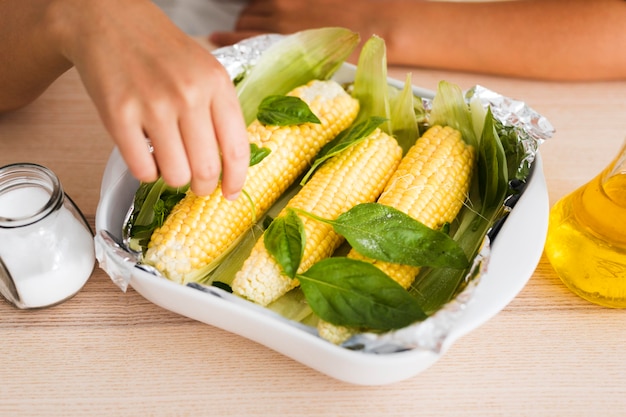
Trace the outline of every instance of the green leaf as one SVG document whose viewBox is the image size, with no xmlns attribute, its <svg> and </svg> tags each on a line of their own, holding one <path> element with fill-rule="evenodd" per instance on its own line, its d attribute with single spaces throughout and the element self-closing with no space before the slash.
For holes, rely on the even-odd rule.
<svg viewBox="0 0 626 417">
<path fill-rule="evenodd" d="M 303 292 L 298 287 L 285 294 L 266 306 L 270 310 L 279 314 L 285 318 L 290 320 L 314 327 L 317 325 L 318 319 L 313 313 L 309 305 Z"/>
<path fill-rule="evenodd" d="M 366 203 L 358 205 L 341 215 L 331 223 L 336 232 L 344 236 L 353 248 L 363 255 L 374 259 L 406 265 L 460 268 L 466 268 L 469 264 L 464 252 L 452 238 L 440 231 L 434 230 L 417 221 L 406 214 L 394 208 L 376 203 Z"/>
<path fill-rule="evenodd" d="M 259 147 L 254 143 L 250 143 L 250 160 L 249 167 L 253 166 L 259 163 L 272 152 L 269 148 L 263 147 Z"/>
<path fill-rule="evenodd" d="M 373 116 L 377 116 L 387 120 L 380 128 L 387 133 L 392 135 L 391 116 L 389 101 L 389 88 L 387 80 L 387 72 L 386 49 L 384 40 L 378 36 L 374 35 L 366 41 L 360 53 L 355 75 L 353 96 L 359 100 L 360 104 L 360 110 L 355 123 L 359 123 L 368 118 Z"/>
<path fill-rule="evenodd" d="M 485 121 L 478 154 L 478 175 L 479 187 L 481 195 L 482 205 L 485 210 L 492 209 L 502 205 L 508 189 L 508 168 L 505 153 L 495 128 L 493 116 L 490 109 L 488 109 Z"/>
<path fill-rule="evenodd" d="M 146 248 L 152 234 L 154 230 L 162 225 L 165 219 L 171 210 L 184 196 L 188 188 L 188 185 L 183 187 L 171 187 L 166 184 L 162 178 L 150 183 L 141 183 L 135 194 L 132 213 L 124 226 L 123 232 L 131 249 L 140 252 Z"/>
<path fill-rule="evenodd" d="M 404 87 L 400 94 L 390 99 L 391 111 L 391 115 L 392 133 L 403 150 L 404 155 L 416 141 L 419 136 L 419 132 L 415 112 L 415 99 L 412 88 L 411 81 L 411 75 L 407 74 Z"/>
<path fill-rule="evenodd" d="M 429 315 L 437 311 L 447 303 L 453 299 L 460 289 L 468 269 L 434 268 L 422 268 L 409 291 L 415 296 L 423 310 Z M 476 255 L 492 222 L 481 214 L 470 208 L 464 207 L 458 217 L 461 221 L 452 237 L 468 256 L 472 260 Z"/>
<path fill-rule="evenodd" d="M 524 146 L 524 142 L 519 139 L 516 130 L 511 126 L 504 126 L 500 121 L 494 120 L 494 126 L 504 150 L 506 157 L 508 168 L 508 176 L 509 180 L 513 179 L 517 179 L 524 182 L 530 173 L 530 164 L 526 158 L 527 154 L 526 150 Z"/>
<path fill-rule="evenodd" d="M 389 84 L 387 76 L 386 48 L 384 40 L 374 34 L 364 45 L 360 54 L 353 85 L 353 96 L 360 101 L 360 109 L 356 124 L 370 117 L 375 116 L 382 118 L 386 121 L 380 125 L 381 130 L 396 138 L 404 153 L 414 144 L 419 135 L 418 114 L 420 119 L 424 118 L 424 110 L 421 98 L 415 97 L 411 83 L 411 75 L 407 74 L 405 83 L 402 90 Z"/>
<path fill-rule="evenodd" d="M 304 226 L 301 220 L 293 210 L 287 210 L 287 213 L 274 219 L 264 234 L 264 241 L 265 247 L 270 255 L 274 258 L 281 267 L 282 271 L 291 278 L 294 278 L 300 264 L 304 250 L 305 242 L 305 237 Z"/>
<path fill-rule="evenodd" d="M 282 38 L 264 52 L 256 63 L 236 86 L 237 93 L 241 104 L 243 114 L 247 124 L 251 123 L 255 119 L 259 105 L 264 98 L 271 95 L 284 95 L 297 87 L 305 84 L 313 79 L 325 80 L 331 77 L 350 55 L 359 43 L 360 39 L 358 34 L 348 29 L 337 27 L 322 28 L 306 30 L 289 35 Z"/>
<path fill-rule="evenodd" d="M 481 102 L 480 99 L 475 96 L 469 100 L 469 105 L 475 137 L 479 139 L 482 137 L 482 133 L 484 129 L 484 125 L 486 118 L 486 111 Z"/>
<path fill-rule="evenodd" d="M 405 289 L 377 268 L 369 263 L 353 259 L 336 257 L 323 260 L 317 263 L 304 273 L 297 275 L 307 301 L 316 315 L 328 322 L 338 325 L 384 331 L 401 328 L 417 321 L 427 318 L 416 301 Z"/>
<path fill-rule="evenodd" d="M 432 109 L 429 118 L 429 122 L 431 126 L 436 125 L 449 126 L 461 132 L 463 139 L 469 144 L 475 147 L 479 144 L 473 126 L 472 116 L 461 89 L 457 85 L 449 83 L 445 81 L 441 81 L 438 86 L 438 89 L 432 103 Z"/>
<path fill-rule="evenodd" d="M 304 176 L 300 184 L 304 185 L 317 169 L 327 160 L 337 155 L 347 148 L 366 138 L 386 120 L 380 117 L 370 117 L 362 122 L 352 125 L 347 129 L 343 131 L 320 151 L 316 159 L 309 170 Z"/>
<path fill-rule="evenodd" d="M 266 125 L 283 126 L 296 125 L 309 122 L 317 124 L 321 123 L 318 117 L 312 112 L 307 103 L 298 97 L 290 96 L 273 95 L 264 98 L 259 107 L 257 118 L 261 123 Z"/>
</svg>

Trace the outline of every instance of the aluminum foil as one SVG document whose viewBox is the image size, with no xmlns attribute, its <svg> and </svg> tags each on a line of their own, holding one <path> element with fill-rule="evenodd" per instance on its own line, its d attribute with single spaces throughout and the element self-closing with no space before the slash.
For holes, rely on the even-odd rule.
<svg viewBox="0 0 626 417">
<path fill-rule="evenodd" d="M 531 165 L 534 159 L 536 151 L 541 143 L 553 136 L 555 130 L 549 121 L 543 116 L 535 111 L 522 101 L 516 100 L 499 94 L 480 85 L 477 85 L 468 90 L 466 95 L 467 99 L 478 98 L 485 108 L 490 107 L 494 117 L 507 127 L 513 127 L 517 134 L 520 141 L 525 149 L 526 155 L 524 161 Z"/>
<path fill-rule="evenodd" d="M 283 35 L 270 34 L 256 37 L 244 40 L 239 43 L 232 46 L 224 47 L 213 51 L 213 54 L 226 69 L 228 73 L 233 80 L 238 78 L 246 73 L 248 69 L 254 66 L 260 57 L 270 46 L 283 37 Z"/>
<path fill-rule="evenodd" d="M 479 287 L 481 275 L 486 271 L 490 253 L 490 239 L 486 237 L 480 252 L 473 262 L 472 267 L 465 278 L 467 285 L 455 298 L 436 313 L 424 321 L 399 330 L 382 334 L 372 333 L 363 333 L 354 336 L 342 345 L 349 349 L 381 354 L 397 352 L 412 349 L 422 349 L 438 353 L 440 352 L 448 335 L 472 301 Z M 485 108 L 490 107 L 493 114 L 504 126 L 513 127 L 525 151 L 525 163 L 532 164 L 540 144 L 554 134 L 554 129 L 547 119 L 522 102 L 501 95 L 484 87 L 477 85 L 466 92 L 467 100 L 478 98 Z M 96 237 L 97 255 L 101 266 L 121 289 L 125 291 L 130 281 L 132 270 L 139 268 L 156 275 L 161 275 L 154 271 L 148 270 L 138 263 L 135 255 L 127 251 L 122 243 L 117 241 L 109 234 L 101 232 Z M 283 35 L 264 35 L 243 41 L 236 45 L 218 49 L 213 52 L 216 57 L 226 68 L 232 79 L 241 78 L 255 64 L 264 51 L 274 44 Z M 427 98 L 423 100 L 426 113 L 430 110 L 431 101 Z M 198 286 L 198 289 L 211 294 L 220 292 Z M 302 327 L 300 323 L 293 324 Z"/>
</svg>

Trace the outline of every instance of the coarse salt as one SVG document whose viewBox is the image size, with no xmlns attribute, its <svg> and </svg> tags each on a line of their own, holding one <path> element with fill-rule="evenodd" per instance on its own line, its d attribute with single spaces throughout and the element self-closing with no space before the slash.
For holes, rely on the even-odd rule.
<svg viewBox="0 0 626 417">
<path fill-rule="evenodd" d="M 20 300 L 9 300 L 21 308 L 36 308 L 50 306 L 63 301 L 77 293 L 84 285 L 94 268 L 94 242 L 89 228 L 75 211 L 72 203 L 64 198 L 64 205 L 50 211 L 48 215 L 30 224 L 26 223 L 18 227 L 0 227 L 0 257 L 12 279 Z M 45 209 L 51 198 L 50 191 L 36 184 L 32 186 L 27 185 L 0 190 L 0 220 L 15 219 L 27 219 L 36 215 Z"/>
</svg>

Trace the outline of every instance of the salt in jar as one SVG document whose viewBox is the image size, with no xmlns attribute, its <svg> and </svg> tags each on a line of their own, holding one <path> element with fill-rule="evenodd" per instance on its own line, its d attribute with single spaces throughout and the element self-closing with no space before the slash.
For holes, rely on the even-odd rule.
<svg viewBox="0 0 626 417">
<path fill-rule="evenodd" d="M 51 170 L 36 164 L 20 163 L 0 167 L 0 292 L 4 298 L 20 309 L 42 308 L 60 303 L 75 295 L 84 285 L 93 271 L 95 264 L 93 233 L 81 212 L 63 190 L 59 179 Z"/>
</svg>

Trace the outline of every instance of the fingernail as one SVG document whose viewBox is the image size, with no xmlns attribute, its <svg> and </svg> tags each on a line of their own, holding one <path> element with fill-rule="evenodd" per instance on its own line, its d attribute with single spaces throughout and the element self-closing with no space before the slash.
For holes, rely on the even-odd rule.
<svg viewBox="0 0 626 417">
<path fill-rule="evenodd" d="M 237 192 L 232 194 L 226 195 L 225 194 L 225 198 L 230 201 L 234 201 L 239 197 L 240 193 L 241 192 Z"/>
</svg>

